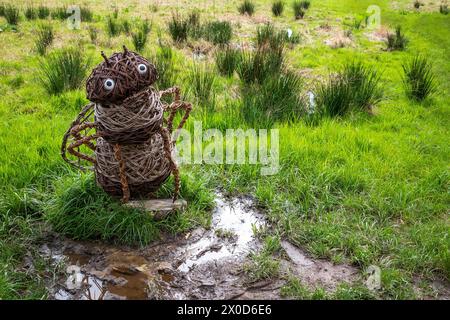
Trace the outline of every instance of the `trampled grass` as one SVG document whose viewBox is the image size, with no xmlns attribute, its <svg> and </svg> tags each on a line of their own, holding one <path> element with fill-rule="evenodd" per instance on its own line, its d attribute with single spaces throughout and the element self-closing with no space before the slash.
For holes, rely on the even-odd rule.
<svg viewBox="0 0 450 320">
<path fill-rule="evenodd" d="M 0 116 L 2 120 L 0 133 L 0 298 L 46 298 L 42 277 L 36 277 L 20 267 L 27 251 L 34 248 L 44 225 L 74 238 L 94 238 L 121 243 L 146 244 L 164 231 L 183 232 L 198 224 L 208 226 L 213 189 L 219 187 L 230 193 L 249 193 L 254 195 L 279 234 L 318 257 L 357 265 L 363 271 L 372 264 L 382 269 L 382 288 L 375 296 L 363 286 L 344 286 L 333 293 L 307 287 L 293 278 L 283 290 L 288 297 L 325 299 L 412 298 L 423 297 L 415 284 L 422 281 L 429 291 L 434 278 L 449 283 L 450 263 L 448 236 L 449 180 L 449 83 L 450 65 L 446 58 L 450 49 L 449 16 L 439 12 L 439 7 L 422 7 L 415 13 L 411 1 L 401 0 L 397 9 L 387 0 L 378 1 L 385 30 L 393 30 L 399 24 L 409 41 L 404 51 L 386 51 L 385 39 L 376 39 L 377 32 L 364 27 L 352 28 L 352 46 L 334 49 L 323 43 L 345 27 L 342 21 L 347 15 L 359 19 L 374 2 L 367 0 L 314 0 L 301 21 L 296 21 L 290 1 L 286 1 L 283 14 L 272 19 L 271 0 L 256 0 L 253 17 L 238 14 L 237 5 L 209 7 L 201 11 L 201 21 L 212 21 L 218 17 L 231 21 L 233 31 L 230 46 L 243 45 L 250 58 L 258 25 L 251 19 L 268 18 L 280 30 L 291 29 L 302 34 L 302 41 L 294 49 L 284 48 L 283 63 L 306 80 L 297 92 L 301 97 L 349 61 L 361 61 L 377 70 L 382 96 L 371 112 L 351 112 L 338 118 L 324 117 L 311 123 L 302 119 L 271 118 L 271 125 L 280 130 L 280 172 L 273 176 L 261 176 L 258 165 L 192 165 L 182 167 L 183 187 L 182 194 L 191 205 L 186 213 L 158 223 L 135 212 L 126 211 L 99 190 L 89 175 L 79 175 L 65 165 L 59 156 L 60 138 L 86 101 L 84 88 L 65 90 L 60 95 L 49 95 L 36 77 L 42 63 L 34 48 L 36 21 L 20 20 L 13 29 L 4 17 L 0 17 L 0 41 L 4 47 L 0 63 Z M 118 11 L 119 19 L 149 19 L 154 22 L 143 55 L 154 58 L 160 74 L 157 87 L 180 86 L 184 93 L 192 87 L 188 76 L 193 64 L 189 43 L 157 48 L 158 36 L 164 44 L 172 43 L 167 24 L 172 15 L 163 5 L 152 11 L 147 4 L 141 8 L 122 6 Z M 92 0 L 88 6 L 93 15 L 92 22 L 82 24 L 82 30 L 68 30 L 64 19 L 61 1 L 45 3 L 56 20 L 49 20 L 54 29 L 55 38 L 48 55 L 71 45 L 83 47 L 84 57 L 95 56 L 95 63 L 101 62 L 100 49 L 109 54 L 120 49 L 123 43 L 131 47 L 131 38 L 120 32 L 110 38 L 105 28 L 105 17 L 109 15 L 102 1 Z M 217 76 L 212 91 L 216 98 L 214 112 L 196 105 L 187 126 L 192 130 L 194 120 L 204 120 L 204 126 L 220 129 L 252 127 L 243 117 L 241 86 L 263 85 L 264 81 L 241 81 L 238 73 L 230 77 Z M 402 64 L 419 53 L 425 54 L 433 63 L 433 73 L 440 90 L 422 102 L 410 100 L 404 90 Z M 263 251 L 255 255 L 255 278 L 275 276 L 277 272 L 277 259 Z M 96 29 L 96 39 L 91 43 L 88 26 Z M 212 49 L 205 59 L 212 65 L 215 56 Z M 180 8 L 180 14 L 188 15 L 194 8 Z M 170 180 L 161 191 L 169 195 Z M 100 215 L 88 214 L 99 209 Z M 92 195 L 79 198 L 78 193 Z"/>
</svg>

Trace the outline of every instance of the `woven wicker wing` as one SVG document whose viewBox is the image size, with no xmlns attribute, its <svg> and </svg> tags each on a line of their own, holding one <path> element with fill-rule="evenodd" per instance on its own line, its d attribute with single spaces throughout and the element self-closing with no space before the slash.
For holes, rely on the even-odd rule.
<svg viewBox="0 0 450 320">
<path fill-rule="evenodd" d="M 64 160 L 76 168 L 83 170 L 94 170 L 95 156 L 96 140 L 99 135 L 96 132 L 94 121 L 94 104 L 90 103 L 83 108 L 64 135 L 61 147 L 61 155 Z"/>
</svg>

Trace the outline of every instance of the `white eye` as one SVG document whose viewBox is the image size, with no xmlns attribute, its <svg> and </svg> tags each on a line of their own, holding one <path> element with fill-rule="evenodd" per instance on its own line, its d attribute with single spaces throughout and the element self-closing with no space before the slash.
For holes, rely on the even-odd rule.
<svg viewBox="0 0 450 320">
<path fill-rule="evenodd" d="M 139 64 L 137 68 L 138 68 L 138 72 L 141 74 L 145 74 L 147 71 L 147 66 L 144 64 Z"/>
<path fill-rule="evenodd" d="M 114 88 L 115 84 L 114 80 L 113 80 L 109 78 L 104 81 L 104 88 L 109 91 L 110 91 Z"/>
</svg>

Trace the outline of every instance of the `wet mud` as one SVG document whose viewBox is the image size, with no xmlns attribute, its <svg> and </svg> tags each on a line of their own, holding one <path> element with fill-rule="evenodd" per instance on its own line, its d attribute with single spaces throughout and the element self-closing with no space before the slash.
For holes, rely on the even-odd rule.
<svg viewBox="0 0 450 320">
<path fill-rule="evenodd" d="M 52 298 L 61 300 L 82 299 L 94 300 L 109 299 L 280 299 L 280 289 L 284 284 L 288 274 L 299 276 L 306 284 L 322 286 L 331 290 L 342 282 L 352 282 L 357 278 L 358 270 L 350 266 L 336 266 L 329 262 L 311 258 L 302 250 L 287 241 L 282 242 L 283 251 L 280 278 L 250 283 L 242 267 L 248 260 L 249 253 L 258 251 L 262 245 L 254 233 L 257 228 L 270 227 L 261 213 L 256 210 L 251 198 L 243 197 L 228 199 L 218 193 L 216 200 L 216 207 L 212 213 L 211 229 L 198 228 L 188 233 L 175 237 L 164 235 L 161 240 L 146 247 L 137 249 L 131 247 L 106 245 L 99 242 L 84 242 L 64 239 L 56 235 L 49 236 L 48 242 L 40 248 L 42 254 L 51 258 L 54 263 L 61 263 L 65 272 L 61 278 L 48 286 Z"/>
</svg>

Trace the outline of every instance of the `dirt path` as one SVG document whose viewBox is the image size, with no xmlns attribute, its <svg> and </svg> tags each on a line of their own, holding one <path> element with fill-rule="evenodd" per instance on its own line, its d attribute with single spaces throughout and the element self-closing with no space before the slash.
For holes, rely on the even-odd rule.
<svg viewBox="0 0 450 320">
<path fill-rule="evenodd" d="M 219 194 L 216 200 L 216 208 L 213 212 L 211 229 L 198 228 L 187 234 L 176 237 L 166 236 L 160 241 L 142 249 L 107 245 L 96 242 L 78 242 L 54 236 L 41 248 L 42 254 L 51 257 L 55 263 L 65 262 L 66 276 L 49 288 L 52 298 L 57 299 L 280 299 L 280 288 L 285 282 L 284 277 L 250 284 L 242 268 L 248 258 L 248 253 L 261 249 L 261 244 L 254 234 L 254 228 L 260 228 L 267 224 L 262 214 L 257 211 L 250 198 L 227 199 Z M 284 257 L 281 262 L 281 275 L 293 274 L 301 278 L 308 285 L 320 285 L 332 291 L 339 282 L 352 282 L 357 278 L 358 270 L 348 265 L 335 266 L 329 262 L 310 258 L 307 254 L 287 241 L 283 241 Z"/>
</svg>

